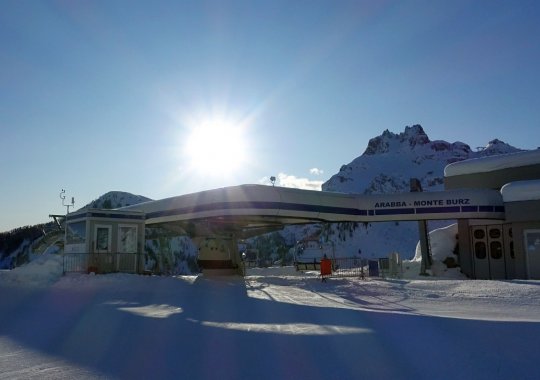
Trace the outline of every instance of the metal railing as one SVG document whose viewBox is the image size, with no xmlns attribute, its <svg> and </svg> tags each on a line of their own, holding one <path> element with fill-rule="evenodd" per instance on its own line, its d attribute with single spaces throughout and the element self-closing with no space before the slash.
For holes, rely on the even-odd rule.
<svg viewBox="0 0 540 380">
<path fill-rule="evenodd" d="M 129 273 L 139 273 L 143 271 L 142 259 L 143 255 L 136 253 L 68 253 L 63 255 L 63 273 L 73 272 L 84 273 L 112 273 L 116 272 Z"/>
<path fill-rule="evenodd" d="M 332 272 L 331 277 L 357 277 L 364 278 L 368 276 L 368 260 L 355 258 L 337 258 L 331 259 L 332 265 Z"/>
<path fill-rule="evenodd" d="M 325 277 L 357 277 L 361 278 L 374 277 L 380 277 L 379 264 L 378 260 L 371 260 L 356 258 L 330 258 L 332 271 L 330 275 L 326 275 Z M 314 259 L 313 261 L 299 262 L 295 262 L 295 266 L 298 271 L 311 270 L 320 271 L 320 260 Z"/>
<path fill-rule="evenodd" d="M 313 258 L 315 259 L 308 261 L 298 261 L 294 262 L 297 271 L 303 271 L 308 270 L 312 271 L 314 270 L 319 271 L 320 269 L 320 259 Z"/>
</svg>

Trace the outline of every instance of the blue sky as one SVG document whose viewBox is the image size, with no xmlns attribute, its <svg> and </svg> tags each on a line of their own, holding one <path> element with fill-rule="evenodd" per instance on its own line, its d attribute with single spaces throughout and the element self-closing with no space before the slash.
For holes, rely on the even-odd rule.
<svg viewBox="0 0 540 380">
<path fill-rule="evenodd" d="M 462 141 L 473 147 L 484 146 L 495 137 L 519 148 L 532 149 L 540 145 L 540 3 L 536 1 L 52 1 L 4 1 L 0 2 L 0 170 L 1 176 L 0 231 L 48 220 L 48 213 L 64 213 L 58 194 L 63 187 L 79 208 L 110 190 L 126 191 L 156 199 L 224 186 L 259 182 L 272 175 L 287 175 L 290 183 L 316 184 L 324 181 L 364 151 L 369 140 L 386 129 L 398 133 L 407 125 L 421 124 L 432 140 Z M 222 134 L 206 131 L 225 147 L 212 145 L 209 162 L 200 163 L 203 146 L 188 154 L 186 145 L 198 127 L 208 124 L 232 127 L 239 136 L 228 144 Z"/>
</svg>

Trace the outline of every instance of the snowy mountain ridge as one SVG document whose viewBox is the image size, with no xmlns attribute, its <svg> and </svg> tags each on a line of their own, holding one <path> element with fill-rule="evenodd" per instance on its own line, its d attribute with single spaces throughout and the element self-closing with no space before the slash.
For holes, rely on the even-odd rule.
<svg viewBox="0 0 540 380">
<path fill-rule="evenodd" d="M 496 139 L 492 140 L 482 149 L 478 151 L 473 151 L 470 146 L 462 142 L 451 143 L 441 140 L 431 140 L 420 125 L 406 126 L 404 132 L 398 134 L 385 130 L 381 135 L 371 139 L 363 154 L 340 168 L 339 172 L 322 185 L 322 191 L 330 191 L 365 194 L 380 194 L 387 193 L 408 192 L 410 178 L 418 178 L 421 182 L 424 191 L 437 191 L 443 189 L 443 174 L 445 166 L 456 161 L 487 156 L 517 152 L 522 150 Z"/>
</svg>

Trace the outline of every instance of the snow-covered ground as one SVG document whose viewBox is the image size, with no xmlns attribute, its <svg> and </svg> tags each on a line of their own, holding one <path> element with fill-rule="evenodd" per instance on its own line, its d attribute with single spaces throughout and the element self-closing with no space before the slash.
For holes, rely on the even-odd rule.
<svg viewBox="0 0 540 380">
<path fill-rule="evenodd" d="M 483 281 L 434 279 L 413 280 L 395 279 L 331 279 L 323 283 L 313 274 L 299 274 L 289 267 L 253 271 L 246 278 L 193 276 L 157 277 L 124 274 L 94 275 L 76 274 L 61 276 L 61 261 L 57 255 L 49 254 L 23 267 L 0 272 L 0 379 L 116 378 L 131 379 L 420 379 L 539 379 L 538 359 L 540 336 L 540 281 Z"/>
</svg>

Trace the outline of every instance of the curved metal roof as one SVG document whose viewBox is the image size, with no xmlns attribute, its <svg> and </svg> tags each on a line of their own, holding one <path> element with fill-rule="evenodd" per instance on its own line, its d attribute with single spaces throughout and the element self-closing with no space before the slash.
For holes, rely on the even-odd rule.
<svg viewBox="0 0 540 380">
<path fill-rule="evenodd" d="M 504 219 L 504 205 L 500 192 L 493 190 L 472 189 L 435 192 L 419 192 L 373 195 L 364 195 L 316 191 L 257 185 L 241 185 L 216 189 L 133 205 L 118 210 L 138 210 L 146 214 L 146 225 L 158 225 L 181 229 L 192 235 L 203 234 L 216 230 L 248 234 L 256 231 L 277 229 L 289 224 L 297 224 L 319 222 L 370 222 L 420 220 L 437 220 L 470 218 L 481 219 Z"/>
</svg>

